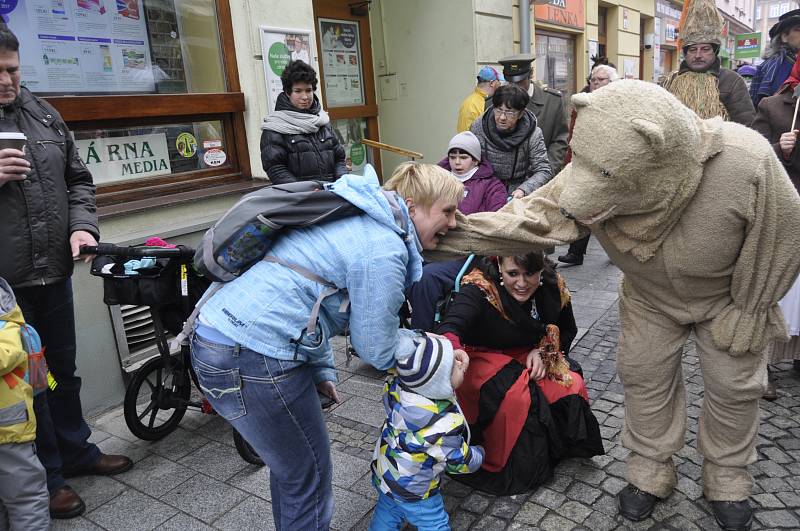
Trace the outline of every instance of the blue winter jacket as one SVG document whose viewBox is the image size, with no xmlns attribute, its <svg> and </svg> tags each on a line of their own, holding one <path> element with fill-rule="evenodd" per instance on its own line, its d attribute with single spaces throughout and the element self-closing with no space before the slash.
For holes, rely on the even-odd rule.
<svg viewBox="0 0 800 531">
<path fill-rule="evenodd" d="M 407 220 L 408 234 L 396 223 L 388 201 L 382 192 L 374 169 L 366 167 L 364 176 L 346 175 L 334 182 L 332 190 L 363 210 L 365 214 L 305 228 L 287 231 L 273 246 L 268 254 L 305 268 L 349 292 L 350 309 L 342 308 L 344 296 L 341 292 L 327 297 L 321 306 L 316 334 L 310 336 L 302 333 L 306 327 L 314 304 L 325 287 L 280 264 L 260 261 L 238 278 L 224 285 L 205 303 L 200 312 L 200 321 L 238 344 L 273 358 L 306 361 L 314 366 L 314 382 L 336 381 L 330 338 L 343 332 L 349 321 L 351 343 L 362 360 L 382 370 L 393 366 L 396 353 L 401 357 L 414 350 L 413 331 L 399 329 L 399 312 L 406 288 L 421 277 L 422 263 L 418 241 L 404 203 L 398 200 L 403 215 Z"/>
</svg>

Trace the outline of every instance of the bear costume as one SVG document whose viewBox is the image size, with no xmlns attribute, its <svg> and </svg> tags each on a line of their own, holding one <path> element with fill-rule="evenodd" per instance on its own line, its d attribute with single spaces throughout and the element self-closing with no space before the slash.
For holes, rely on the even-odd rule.
<svg viewBox="0 0 800 531">
<path fill-rule="evenodd" d="M 548 184 L 523 199 L 514 200 L 497 212 L 458 218 L 458 228 L 450 231 L 438 247 L 442 252 L 512 255 L 576 240 L 591 231 L 624 275 L 620 290 L 620 337 L 617 364 L 625 395 L 625 423 L 621 442 L 631 451 L 627 463 L 627 479 L 634 488 L 657 498 L 666 498 L 677 484 L 672 456 L 684 446 L 686 407 L 680 360 L 686 340 L 694 332 L 705 388 L 697 440 L 698 451 L 704 456 L 702 471 L 704 494 L 710 502 L 742 502 L 753 519 L 747 501 L 753 482 L 746 466 L 756 460 L 755 442 L 758 426 L 758 402 L 766 383 L 765 347 L 775 338 L 789 339 L 778 302 L 789 289 L 800 268 L 800 199 L 770 145 L 755 131 L 720 118 L 701 119 L 660 86 L 637 80 L 621 80 L 590 93 L 579 93 L 571 98 L 578 112 L 572 141 L 573 161 Z"/>
</svg>

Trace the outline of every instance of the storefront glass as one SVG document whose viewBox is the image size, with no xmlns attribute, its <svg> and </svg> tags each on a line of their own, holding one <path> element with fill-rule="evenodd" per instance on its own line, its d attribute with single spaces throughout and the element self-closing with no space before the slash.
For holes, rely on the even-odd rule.
<svg viewBox="0 0 800 531">
<path fill-rule="evenodd" d="M 96 130 L 82 130 L 73 132 L 79 155 L 92 173 L 95 184 L 106 185 L 137 179 L 161 176 L 212 168 L 230 166 L 228 148 L 225 144 L 225 132 L 221 121 L 205 121 L 142 127 L 136 127 Z"/>
<path fill-rule="evenodd" d="M 31 0 L 18 2 L 4 12 L 9 25 L 20 41 L 20 57 L 23 85 L 39 95 L 145 94 L 225 92 L 225 86 L 215 0 L 118 0 L 111 2 L 102 0 L 48 1 Z"/>
<path fill-rule="evenodd" d="M 570 37 L 536 32 L 536 73 L 537 79 L 551 88 L 559 90 L 566 96 L 576 93 L 575 64 L 575 40 Z"/>
</svg>

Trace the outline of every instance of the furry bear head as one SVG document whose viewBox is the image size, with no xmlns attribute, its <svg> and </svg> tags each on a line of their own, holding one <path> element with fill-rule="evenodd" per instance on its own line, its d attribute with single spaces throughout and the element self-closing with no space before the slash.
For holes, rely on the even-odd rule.
<svg viewBox="0 0 800 531">
<path fill-rule="evenodd" d="M 586 225 L 600 223 L 615 217 L 654 215 L 661 218 L 676 201 L 683 202 L 688 188 L 695 189 L 706 156 L 703 149 L 702 120 L 667 91 L 654 84 L 636 80 L 621 80 L 589 93 L 577 94 L 571 97 L 577 113 L 571 145 L 573 151 L 572 164 L 565 169 L 564 189 L 559 200 L 559 205 L 565 214 Z"/>
</svg>

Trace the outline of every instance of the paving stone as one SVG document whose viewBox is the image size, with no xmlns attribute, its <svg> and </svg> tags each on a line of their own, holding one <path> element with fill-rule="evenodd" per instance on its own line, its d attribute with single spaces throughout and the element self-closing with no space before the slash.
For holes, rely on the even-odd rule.
<svg viewBox="0 0 800 531">
<path fill-rule="evenodd" d="M 80 496 L 86 504 L 88 510 L 92 510 L 115 498 L 123 492 L 127 490 L 127 486 L 116 479 L 108 476 L 84 476 L 69 479 L 69 484 Z"/>
<path fill-rule="evenodd" d="M 334 416 L 341 417 L 372 426 L 376 428 L 380 427 L 385 419 L 385 412 L 381 402 L 364 398 L 357 396 L 353 396 L 335 409 Z"/>
<path fill-rule="evenodd" d="M 460 506 L 461 508 L 474 513 L 483 513 L 487 509 L 491 502 L 490 499 L 480 493 L 474 492 L 467 497 Z"/>
<path fill-rule="evenodd" d="M 701 467 L 689 461 L 685 461 L 685 462 L 677 466 L 678 473 L 682 474 L 696 481 L 699 481 L 702 475 L 702 471 Z"/>
<path fill-rule="evenodd" d="M 363 460 L 335 450 L 331 450 L 331 458 L 333 465 L 333 475 L 332 484 L 346 489 L 353 485 L 359 478 L 363 476 L 365 470 L 369 470 L 370 466 L 370 461 Z"/>
<path fill-rule="evenodd" d="M 133 490 L 128 490 L 100 507 L 85 514 L 86 518 L 104 528 L 119 531 L 138 531 L 154 529 L 168 520 L 178 513 L 178 509 L 165 504 L 143 493 Z"/>
<path fill-rule="evenodd" d="M 235 487 L 266 500 L 271 502 L 271 493 L 269 483 L 269 468 L 265 466 L 261 467 L 254 465 L 249 465 L 242 470 L 225 483 Z"/>
<path fill-rule="evenodd" d="M 272 515 L 272 511 L 271 504 L 263 499 L 251 496 L 247 498 L 241 503 L 230 510 L 214 522 L 214 528 L 226 531 L 239 531 L 243 529 L 256 529 L 268 531 L 272 531 L 276 529 Z"/>
<path fill-rule="evenodd" d="M 507 520 L 513 518 L 519 511 L 521 507 L 520 504 L 514 503 L 508 500 L 499 497 L 492 505 L 490 511 L 491 515 Z"/>
<path fill-rule="evenodd" d="M 450 515 L 450 525 L 453 531 L 464 531 L 468 530 L 478 517 L 474 514 L 466 511 L 460 511 Z"/>
<path fill-rule="evenodd" d="M 552 490 L 563 493 L 572 482 L 574 478 L 568 475 L 564 474 L 556 473 L 553 478 L 550 482 L 546 484 L 546 487 Z"/>
<path fill-rule="evenodd" d="M 673 529 L 677 529 L 683 531 L 702 531 L 702 529 L 682 515 L 675 515 L 662 522 L 666 525 Z"/>
<path fill-rule="evenodd" d="M 164 495 L 161 500 L 206 523 L 212 522 L 248 497 L 246 493 L 210 477 L 198 474 Z"/>
<path fill-rule="evenodd" d="M 204 523 L 183 513 L 179 513 L 163 524 L 157 527 L 155 531 L 212 531 L 216 529 Z M 271 525 L 272 517 L 264 517 L 262 514 L 262 522 L 268 520 Z M 274 526 L 269 525 L 265 528 L 263 522 L 260 528 L 269 529 L 274 529 Z"/>
<path fill-rule="evenodd" d="M 756 485 L 762 488 L 764 492 L 768 492 L 772 493 L 793 490 L 793 487 L 789 485 L 791 481 L 798 478 L 786 478 L 762 477 L 756 479 Z"/>
<path fill-rule="evenodd" d="M 800 509 L 800 495 L 795 492 L 776 492 L 776 497 L 780 499 L 786 506 L 796 509 Z"/>
<path fill-rule="evenodd" d="M 486 515 L 479 519 L 471 528 L 471 530 L 476 531 L 496 531 L 500 529 L 504 529 L 507 523 L 503 520 L 494 516 Z"/>
<path fill-rule="evenodd" d="M 128 472 L 115 476 L 119 480 L 149 495 L 157 498 L 198 473 L 191 469 L 178 463 L 153 455 L 139 462 Z"/>
<path fill-rule="evenodd" d="M 215 442 L 210 442 L 194 452 L 180 459 L 178 463 L 223 481 L 227 480 L 249 465 L 238 454 L 235 448 L 213 441 Z"/>
<path fill-rule="evenodd" d="M 785 510 L 775 510 L 773 511 L 761 511 L 756 513 L 755 518 L 768 529 L 774 529 L 783 528 L 796 529 L 800 527 L 800 520 L 793 514 L 789 511 Z"/>
<path fill-rule="evenodd" d="M 693 479 L 686 477 L 678 477 L 677 488 L 680 492 L 686 495 L 687 498 L 691 500 L 695 500 L 699 498 L 703 495 L 702 487 Z"/>
<path fill-rule="evenodd" d="M 776 478 L 774 477 L 782 478 L 788 475 L 787 471 L 784 467 L 777 463 L 772 461 L 761 460 L 754 465 L 763 473 L 769 477 Z"/>
<path fill-rule="evenodd" d="M 595 511 L 587 517 L 583 524 L 588 529 L 595 531 L 610 531 L 618 528 L 618 523 L 612 518 L 602 513 Z"/>
<path fill-rule="evenodd" d="M 598 489 L 578 481 L 575 481 L 566 493 L 567 499 L 574 500 L 590 505 L 602 495 L 602 491 Z"/>
<path fill-rule="evenodd" d="M 52 519 L 49 531 L 104 531 L 104 528 L 100 527 L 83 516 L 72 519 L 64 520 Z"/>
<path fill-rule="evenodd" d="M 513 520 L 515 522 L 519 522 L 525 524 L 535 525 L 538 524 L 548 511 L 547 507 L 534 503 L 529 502 L 524 504 L 520 510 L 515 516 Z"/>
<path fill-rule="evenodd" d="M 173 461 L 178 460 L 208 443 L 209 440 L 195 432 L 183 429 L 178 427 L 175 431 L 159 441 L 147 444 L 146 448 L 151 452 Z"/>
<path fill-rule="evenodd" d="M 575 522 L 556 514 L 550 513 L 541 521 L 540 528 L 550 531 L 570 531 L 576 526 Z"/>
<path fill-rule="evenodd" d="M 576 501 L 567 501 L 558 508 L 557 507 L 556 512 L 576 523 L 582 523 L 591 514 L 592 510 L 588 507 Z"/>
<path fill-rule="evenodd" d="M 784 503 L 774 495 L 770 493 L 763 493 L 757 495 L 751 496 L 762 508 L 767 509 L 781 509 L 785 507 Z"/>
<path fill-rule="evenodd" d="M 565 495 L 545 487 L 541 487 L 530 497 L 529 501 L 547 507 L 554 510 L 567 500 Z"/>
<path fill-rule="evenodd" d="M 609 477 L 601 484 L 601 488 L 612 496 L 616 496 L 628 483 L 621 479 L 613 477 Z"/>
</svg>

